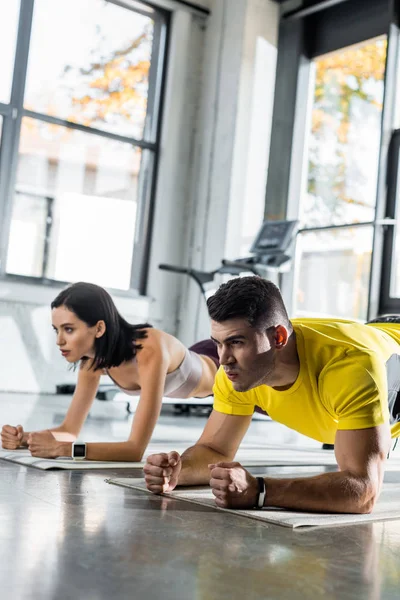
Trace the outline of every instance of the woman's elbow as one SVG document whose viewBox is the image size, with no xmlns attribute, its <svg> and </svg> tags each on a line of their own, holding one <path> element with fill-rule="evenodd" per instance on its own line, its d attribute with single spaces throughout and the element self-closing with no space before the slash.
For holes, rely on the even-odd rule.
<svg viewBox="0 0 400 600">
<path fill-rule="evenodd" d="M 128 460 L 131 462 L 139 462 L 142 460 L 145 449 L 146 448 L 139 447 L 137 444 L 127 440 L 126 445 L 126 456 L 127 456 L 126 460 Z"/>
</svg>

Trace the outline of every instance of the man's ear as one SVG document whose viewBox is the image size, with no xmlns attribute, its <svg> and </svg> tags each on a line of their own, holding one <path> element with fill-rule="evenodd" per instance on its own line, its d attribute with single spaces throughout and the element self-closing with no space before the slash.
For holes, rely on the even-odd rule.
<svg viewBox="0 0 400 600">
<path fill-rule="evenodd" d="M 106 330 L 106 325 L 104 321 L 103 320 L 99 320 L 96 325 L 96 330 L 95 337 L 98 338 L 102 337 L 104 334 Z"/>
<path fill-rule="evenodd" d="M 286 346 L 288 339 L 289 336 L 288 331 L 283 325 L 279 325 L 275 327 L 274 336 L 275 346 L 278 350 L 283 348 Z"/>
</svg>

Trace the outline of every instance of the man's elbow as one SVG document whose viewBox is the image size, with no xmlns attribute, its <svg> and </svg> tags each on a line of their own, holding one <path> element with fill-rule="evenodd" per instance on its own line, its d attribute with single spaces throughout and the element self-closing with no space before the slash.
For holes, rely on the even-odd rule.
<svg viewBox="0 0 400 600">
<path fill-rule="evenodd" d="M 359 514 L 370 514 L 372 513 L 376 503 L 377 497 L 373 497 L 375 498 L 369 498 L 363 502 L 359 502 L 358 505 L 354 511 L 354 513 Z"/>
<path fill-rule="evenodd" d="M 380 486 L 374 482 L 367 480 L 369 481 L 363 481 L 359 486 L 358 493 L 355 494 L 353 512 L 357 514 L 368 514 L 372 513 L 375 506 L 378 500 L 380 493 Z"/>
<path fill-rule="evenodd" d="M 235 451 L 222 451 L 222 449 L 215 446 L 211 443 L 201 443 L 197 442 L 194 446 L 204 448 L 207 452 L 211 452 L 218 455 L 218 462 L 233 462 L 235 455 Z"/>
</svg>

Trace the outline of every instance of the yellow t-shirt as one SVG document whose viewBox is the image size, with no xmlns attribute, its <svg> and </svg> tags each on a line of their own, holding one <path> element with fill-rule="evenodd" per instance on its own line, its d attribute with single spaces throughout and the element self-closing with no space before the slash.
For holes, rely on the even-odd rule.
<svg viewBox="0 0 400 600">
<path fill-rule="evenodd" d="M 388 399 L 396 397 L 400 384 L 400 325 L 391 323 L 376 323 L 367 325 L 341 320 L 315 319 L 293 319 L 293 324 L 300 363 L 300 371 L 296 381 L 289 389 L 282 391 L 263 385 L 244 392 L 236 392 L 221 366 L 217 373 L 214 388 L 214 409 L 222 413 L 236 415 L 252 415 L 256 405 L 266 411 L 271 418 L 309 437 L 325 443 L 334 443 L 336 431 L 370 428 L 387 422 L 391 423 L 392 437 L 400 437 L 400 422 L 395 422 L 389 412 Z"/>
</svg>

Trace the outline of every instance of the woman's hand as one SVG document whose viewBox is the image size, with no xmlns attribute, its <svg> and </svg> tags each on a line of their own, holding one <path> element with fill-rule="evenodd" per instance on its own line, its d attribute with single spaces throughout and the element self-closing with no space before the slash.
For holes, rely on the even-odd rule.
<svg viewBox="0 0 400 600">
<path fill-rule="evenodd" d="M 44 458 L 55 458 L 59 456 L 65 456 L 66 454 L 62 452 L 61 446 L 65 447 L 65 443 L 61 444 L 55 438 L 51 432 L 46 430 L 47 431 L 33 432 L 28 435 L 27 443 L 32 456 Z"/>
<path fill-rule="evenodd" d="M 15 450 L 27 446 L 26 441 L 24 438 L 24 433 L 23 428 L 20 424 L 15 427 L 10 425 L 3 425 L 1 433 L 1 440 L 3 449 Z"/>
</svg>

